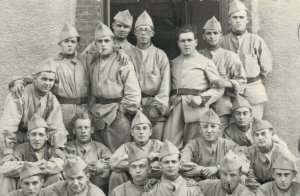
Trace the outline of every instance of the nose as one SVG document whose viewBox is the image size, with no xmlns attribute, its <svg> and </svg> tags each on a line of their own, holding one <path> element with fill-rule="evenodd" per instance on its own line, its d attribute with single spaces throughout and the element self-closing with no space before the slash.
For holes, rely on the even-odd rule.
<svg viewBox="0 0 300 196">
<path fill-rule="evenodd" d="M 30 189 L 28 190 L 33 190 L 34 189 L 34 185 L 33 184 L 29 184 L 28 188 Z"/>
<path fill-rule="evenodd" d="M 140 168 L 138 166 L 136 169 L 136 173 L 140 173 Z"/>
</svg>

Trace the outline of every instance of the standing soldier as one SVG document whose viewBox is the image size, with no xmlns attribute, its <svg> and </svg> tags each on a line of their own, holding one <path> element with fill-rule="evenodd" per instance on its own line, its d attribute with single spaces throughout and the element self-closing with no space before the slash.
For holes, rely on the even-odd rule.
<svg viewBox="0 0 300 196">
<path fill-rule="evenodd" d="M 219 100 L 215 102 L 212 106 L 220 118 L 221 122 L 221 135 L 223 135 L 223 131 L 225 127 L 229 125 L 230 121 L 232 104 L 231 100 L 237 95 L 244 92 L 246 81 L 246 77 L 244 69 L 238 55 L 231 51 L 220 48 L 220 41 L 222 34 L 222 30 L 221 25 L 214 16 L 205 23 L 203 30 L 203 38 L 206 44 L 206 48 L 199 51 L 199 53 L 212 60 L 216 65 L 221 78 L 219 80 L 213 81 L 215 85 L 221 88 L 225 88 L 225 92 L 223 96 Z"/>
<path fill-rule="evenodd" d="M 43 184 L 42 177 L 41 178 L 42 171 L 34 164 L 29 162 L 25 162 L 22 168 L 19 172 L 20 179 L 20 183 L 21 189 L 14 191 L 8 194 L 7 196 L 42 196 L 43 194 L 41 193 Z"/>
<path fill-rule="evenodd" d="M 110 29 L 100 21 L 95 32 L 95 44 L 97 48 L 97 53 L 94 54 L 90 65 L 91 89 L 92 97 L 91 112 L 94 118 L 95 134 L 94 132 L 95 139 L 103 143 L 113 152 L 122 144 L 130 141 L 130 124 L 129 120 L 126 116 L 126 114 L 135 114 L 140 104 L 141 98 L 141 92 L 132 63 L 130 62 L 126 65 L 121 64 L 118 60 L 116 52 L 113 51 L 114 41 L 114 35 Z"/>
<path fill-rule="evenodd" d="M 297 173 L 296 165 L 295 164 L 294 157 L 286 154 L 278 157 L 275 161 L 273 165 L 273 176 L 275 180 L 276 181 L 269 182 L 260 186 L 257 191 L 256 194 L 258 196 L 291 196 L 295 196 L 300 195 L 300 183 L 293 181 L 296 177 Z"/>
<path fill-rule="evenodd" d="M 197 138 L 198 128 L 198 123 L 200 115 L 207 110 L 210 105 L 222 97 L 224 91 L 222 89 L 211 87 L 212 82 L 219 79 L 219 74 L 217 68 L 212 61 L 197 52 L 196 48 L 197 44 L 196 34 L 190 26 L 187 26 L 180 29 L 178 35 L 178 45 L 181 51 L 181 55 L 174 59 L 171 64 L 171 92 L 170 103 L 167 120 L 165 124 L 163 138 L 169 140 L 180 149 L 192 138 Z"/>
<path fill-rule="evenodd" d="M 122 184 L 117 187 L 111 192 L 110 196 L 141 196 L 144 191 L 144 187 L 147 183 L 149 174 L 151 171 L 150 159 L 148 158 L 148 154 L 138 148 L 134 147 L 132 147 L 132 148 L 129 154 L 128 153 L 129 172 L 131 176 L 132 180 L 126 182 Z"/>
<path fill-rule="evenodd" d="M 141 89 L 142 93 L 142 100 L 141 104 L 143 112 L 150 120 L 153 126 L 153 131 L 152 138 L 162 140 L 163 134 L 163 128 L 165 119 L 163 116 L 166 112 L 168 106 L 170 87 L 170 67 L 168 58 L 164 51 L 156 47 L 151 43 L 151 39 L 154 35 L 154 26 L 151 18 L 145 10 L 138 18 L 135 24 L 135 28 L 134 32 L 137 39 L 137 45 L 133 48 L 127 52 L 133 63 Z"/>
<path fill-rule="evenodd" d="M 86 66 L 86 61 L 80 56 L 76 54 L 76 50 L 78 49 L 80 38 L 77 31 L 74 26 L 68 23 L 65 23 L 60 35 L 58 44 L 61 48 L 61 52 L 55 57 L 53 62 L 56 68 L 56 76 L 54 86 L 51 92 L 56 96 L 58 100 L 61 105 L 63 117 L 64 124 L 69 132 L 68 139 L 73 139 L 72 128 L 71 122 L 73 118 L 76 114 L 87 110 L 88 99 L 89 93 L 89 83 L 88 70 Z M 15 87 L 10 89 L 17 95 L 23 92 L 21 90 L 23 85 L 27 85 L 33 81 L 33 75 L 16 80 L 14 83 Z"/>
<path fill-rule="evenodd" d="M 246 72 L 247 82 L 244 94 L 245 97 L 249 102 L 252 107 L 253 115 L 257 118 L 262 119 L 263 113 L 263 103 L 267 101 L 267 96 L 265 88 L 261 80 L 265 78 L 271 72 L 272 66 L 272 59 L 271 54 L 267 46 L 261 37 L 255 34 L 249 33 L 247 32 L 246 28 L 249 21 L 248 13 L 248 9 L 238 0 L 233 0 L 229 8 L 229 23 L 231 27 L 231 32 L 225 36 L 221 43 L 221 47 L 222 47 L 238 54 L 243 64 L 245 72 Z"/>
</svg>

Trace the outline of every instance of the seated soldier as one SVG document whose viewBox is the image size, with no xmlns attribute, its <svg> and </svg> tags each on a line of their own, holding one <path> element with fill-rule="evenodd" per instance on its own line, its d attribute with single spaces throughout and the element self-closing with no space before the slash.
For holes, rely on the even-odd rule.
<svg viewBox="0 0 300 196">
<path fill-rule="evenodd" d="M 110 178 L 109 187 L 110 191 L 114 189 L 117 186 L 129 180 L 128 167 L 129 166 L 128 161 L 128 155 L 130 150 L 133 146 L 138 148 L 148 154 L 148 158 L 152 161 L 157 157 L 163 144 L 161 141 L 154 139 L 149 139 L 152 134 L 152 127 L 151 123 L 145 115 L 140 111 L 138 111 L 131 124 L 131 135 L 133 138 L 133 142 L 129 142 L 124 144 L 117 149 L 111 157 L 110 161 L 110 165 L 112 172 Z"/>
<path fill-rule="evenodd" d="M 131 180 L 124 183 L 113 189 L 110 195 L 111 196 L 141 196 L 144 191 L 144 187 L 146 184 L 148 180 L 149 173 L 151 172 L 151 168 L 150 161 L 147 154 L 143 151 L 133 146 L 129 154 L 128 155 L 129 168 L 129 172 L 131 176 Z"/>
<path fill-rule="evenodd" d="M 230 150 L 221 162 L 220 167 L 220 180 L 214 179 L 216 180 L 205 180 L 198 183 L 199 186 L 205 195 L 212 196 L 234 195 L 235 196 L 254 196 L 254 193 L 250 192 L 246 187 L 239 183 L 242 172 L 242 167 L 243 163 L 242 162 L 239 158 L 234 152 Z"/>
<path fill-rule="evenodd" d="M 22 168 L 19 172 L 20 180 L 21 184 L 20 182 L 21 189 L 11 192 L 6 196 L 39 196 L 43 195 L 41 194 L 43 183 L 42 176 L 41 178 L 42 171 L 34 164 L 29 162 L 25 162 Z"/>
<path fill-rule="evenodd" d="M 271 125 L 268 121 L 256 119 L 254 118 L 252 130 L 253 138 L 253 142 L 252 146 L 246 148 L 245 151 L 246 156 L 250 162 L 250 170 L 248 175 L 248 179 L 246 179 L 246 185 L 250 190 L 255 191 L 260 184 L 263 184 L 274 180 L 272 173 L 272 166 L 274 162 L 281 154 L 290 153 L 289 149 L 278 144 L 273 141 L 273 135 L 274 133 Z"/>
<path fill-rule="evenodd" d="M 93 184 L 88 180 L 89 176 L 88 165 L 83 161 L 81 157 L 72 156 L 68 158 L 65 161 L 64 166 L 63 164 L 64 175 L 66 179 L 65 181 L 58 182 L 46 188 L 43 192 L 46 196 L 67 196 L 71 195 L 94 196 L 105 196 L 105 195 L 100 188 Z"/>
<path fill-rule="evenodd" d="M 238 145 L 230 140 L 220 137 L 220 127 L 221 123 L 219 117 L 214 111 L 210 109 L 203 114 L 200 118 L 200 130 L 201 138 L 197 138 L 189 142 L 181 152 L 182 156 L 183 166 L 181 170 L 181 174 L 185 177 L 189 177 L 197 180 L 211 178 L 209 179 L 219 178 L 219 166 L 221 161 L 229 150 L 239 150 Z"/>
<path fill-rule="evenodd" d="M 232 113 L 233 121 L 224 131 L 224 137 L 228 139 L 230 139 L 236 143 L 241 146 L 251 146 L 253 142 L 252 129 L 251 123 L 253 114 L 252 113 L 252 109 L 249 103 L 246 99 L 239 95 L 238 95 L 234 101 L 233 104 Z M 284 146 L 287 147 L 286 143 L 277 136 L 279 135 L 274 134 L 273 137 L 274 142 L 275 142 Z"/>
<path fill-rule="evenodd" d="M 297 173 L 296 165 L 295 164 L 294 157 L 290 156 L 286 154 L 281 154 L 275 161 L 272 167 L 273 169 L 273 176 L 275 180 L 276 181 L 269 182 L 264 184 L 259 187 L 256 193 L 257 196 L 286 196 L 293 196 L 300 195 L 300 183 L 293 181 L 296 177 Z"/>
<path fill-rule="evenodd" d="M 88 166 L 88 169 L 90 173 L 90 181 L 106 192 L 108 191 L 108 178 L 110 173 L 109 164 L 109 160 L 111 155 L 111 151 L 107 147 L 100 143 L 92 140 L 91 136 L 94 131 L 91 123 L 91 119 L 88 113 L 80 113 L 76 114 L 73 120 L 74 124 L 73 133 L 76 137 L 76 139 L 67 143 L 65 150 L 69 153 L 81 157 L 85 161 Z"/>
<path fill-rule="evenodd" d="M 47 186 L 62 179 L 61 172 L 62 171 L 63 159 L 57 157 L 56 150 L 48 144 L 49 131 L 48 126 L 44 119 L 35 114 L 32 118 L 28 123 L 28 128 L 27 135 L 29 142 L 17 145 L 14 150 L 13 159 L 4 163 L 0 168 L 2 174 L 3 180 L 11 181 L 11 178 L 15 178 L 15 184 L 19 178 L 18 172 L 24 163 L 31 162 L 38 167 L 39 167 L 42 172 L 44 181 L 45 181 L 45 186 Z M 7 191 L 10 192 L 6 186 L 0 190 L 3 194 Z"/>
<path fill-rule="evenodd" d="M 162 172 L 162 176 L 160 181 L 151 188 L 153 189 L 148 192 L 145 192 L 141 195 L 146 196 L 170 196 L 168 195 L 177 196 L 204 196 L 199 187 L 189 184 L 179 173 L 181 165 L 181 155 L 177 147 L 166 139 L 159 155 L 160 168 Z"/>
</svg>

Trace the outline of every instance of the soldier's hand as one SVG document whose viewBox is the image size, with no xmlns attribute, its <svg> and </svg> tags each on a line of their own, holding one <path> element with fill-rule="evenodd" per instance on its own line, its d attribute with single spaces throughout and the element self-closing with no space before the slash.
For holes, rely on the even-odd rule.
<svg viewBox="0 0 300 196">
<path fill-rule="evenodd" d="M 14 98 L 19 98 L 23 96 L 24 92 L 24 84 L 19 82 L 17 84 L 16 82 L 12 88 L 10 88 L 10 90 Z"/>
<path fill-rule="evenodd" d="M 227 88 L 232 87 L 232 86 L 231 82 L 222 78 L 220 78 L 220 79 L 212 81 L 212 85 L 217 88 Z"/>
<path fill-rule="evenodd" d="M 203 101 L 201 96 L 193 96 L 192 101 L 191 99 L 190 105 L 191 107 L 196 108 L 201 106 L 202 102 Z"/>
<path fill-rule="evenodd" d="M 218 173 L 218 167 L 216 166 L 213 166 L 209 167 L 205 167 L 202 169 L 202 173 L 206 178 Z"/>
<path fill-rule="evenodd" d="M 118 52 L 118 59 L 121 65 L 125 66 L 128 65 L 128 64 L 131 60 L 129 56 L 123 51 L 125 50 L 119 49 Z"/>
<path fill-rule="evenodd" d="M 87 163 L 87 168 L 88 172 L 92 175 L 96 175 L 97 170 L 96 163 L 97 162 L 89 162 L 91 163 Z"/>
<path fill-rule="evenodd" d="M 187 177 L 191 177 L 198 176 L 201 174 L 203 168 L 202 166 L 198 166 L 190 170 L 182 172 L 182 175 Z"/>
<path fill-rule="evenodd" d="M 156 158 L 159 157 L 159 152 L 155 151 L 153 151 L 148 154 L 148 158 L 152 161 Z"/>
<path fill-rule="evenodd" d="M 144 187 L 144 191 L 146 192 L 150 192 L 148 191 L 152 190 L 153 186 L 159 181 L 156 179 L 149 179 L 145 186 Z"/>
<path fill-rule="evenodd" d="M 160 112 L 157 108 L 153 107 L 151 107 L 149 111 L 149 116 L 152 118 L 159 118 L 160 116 Z"/>
</svg>

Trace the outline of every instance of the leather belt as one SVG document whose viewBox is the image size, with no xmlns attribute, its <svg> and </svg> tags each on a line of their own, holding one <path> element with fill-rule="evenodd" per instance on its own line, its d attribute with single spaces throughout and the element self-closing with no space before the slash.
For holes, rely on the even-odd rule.
<svg viewBox="0 0 300 196">
<path fill-rule="evenodd" d="M 122 99 L 122 98 L 109 99 L 101 97 L 95 97 L 95 103 L 98 104 L 103 104 L 103 105 L 107 104 L 116 103 L 120 103 Z"/>
<path fill-rule="evenodd" d="M 146 97 L 154 97 L 154 96 L 143 93 L 141 94 L 143 98 Z"/>
<path fill-rule="evenodd" d="M 88 100 L 88 97 L 72 98 L 67 98 L 59 96 L 56 96 L 60 104 L 73 104 L 78 105 L 87 104 Z"/>
<path fill-rule="evenodd" d="M 177 89 L 172 89 L 170 95 L 170 96 L 175 95 L 192 95 L 196 96 L 201 94 L 202 93 L 206 91 L 206 90 L 191 89 L 187 88 L 179 88 Z"/>
<path fill-rule="evenodd" d="M 247 78 L 247 82 L 248 84 L 251 83 L 255 82 L 259 80 L 260 80 L 260 75 L 258 75 L 258 76 L 250 78 Z"/>
</svg>

